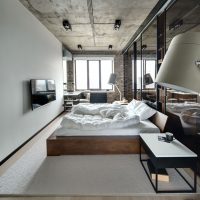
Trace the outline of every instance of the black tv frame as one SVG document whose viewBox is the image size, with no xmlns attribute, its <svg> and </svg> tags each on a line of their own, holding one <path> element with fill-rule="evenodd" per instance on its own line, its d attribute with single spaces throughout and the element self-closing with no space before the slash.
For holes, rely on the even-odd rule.
<svg viewBox="0 0 200 200">
<path fill-rule="evenodd" d="M 30 86 L 31 100 L 31 104 L 32 110 L 34 110 L 43 106 L 51 102 L 56 100 L 56 87 L 55 80 L 51 79 L 31 79 L 30 82 Z M 36 81 L 45 81 L 45 90 L 37 90 L 36 86 L 34 86 L 34 81 L 36 84 Z M 49 89 L 48 81 L 53 81 L 53 83 L 54 89 Z"/>
</svg>

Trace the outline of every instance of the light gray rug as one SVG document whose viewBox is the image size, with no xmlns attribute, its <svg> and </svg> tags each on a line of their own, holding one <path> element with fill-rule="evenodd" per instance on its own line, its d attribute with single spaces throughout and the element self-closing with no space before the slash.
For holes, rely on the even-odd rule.
<svg viewBox="0 0 200 200">
<path fill-rule="evenodd" d="M 71 156 L 49 157 L 45 160 L 24 192 L 27 194 L 50 194 L 73 195 L 132 195 L 136 193 L 155 193 L 139 161 L 138 155 L 105 155 L 103 156 Z M 168 183 L 161 182 L 160 188 L 176 189 L 189 188 L 174 170 L 169 170 L 170 182 Z M 184 175 L 188 178 L 191 178 L 186 174 Z"/>
<path fill-rule="evenodd" d="M 52 127 L 51 131 L 43 134 L 41 138 L 12 166 L 0 177 L 0 195 L 5 194 L 13 195 L 16 194 L 23 195 L 27 194 L 34 195 L 89 195 L 124 196 L 145 194 L 149 195 L 155 193 L 139 161 L 138 155 L 108 155 L 86 156 L 68 156 L 46 157 L 46 139 L 55 128 L 56 127 Z M 166 188 L 170 189 L 174 188 L 178 189 L 183 188 L 188 189 L 188 187 L 174 170 L 169 170 L 170 179 L 170 183 L 161 182 L 160 188 Z M 185 172 L 185 176 L 191 180 L 191 179 Z M 198 192 L 200 191 L 198 187 Z"/>
<path fill-rule="evenodd" d="M 108 196 L 117 195 L 133 195 L 137 193 L 146 194 L 154 194 L 154 191 L 139 161 L 138 155 L 99 155 L 97 156 L 69 156 L 47 157 L 43 162 L 29 182 L 23 186 L 23 190 L 20 194 L 43 195 L 110 195 Z M 183 188 L 188 189 L 188 187 L 175 171 L 174 169 L 169 171 L 170 179 L 169 183 L 160 182 L 160 188 L 167 189 L 181 189 Z M 12 194 L 19 194 L 17 188 Z M 190 178 L 185 172 L 185 176 L 190 179 Z"/>
</svg>

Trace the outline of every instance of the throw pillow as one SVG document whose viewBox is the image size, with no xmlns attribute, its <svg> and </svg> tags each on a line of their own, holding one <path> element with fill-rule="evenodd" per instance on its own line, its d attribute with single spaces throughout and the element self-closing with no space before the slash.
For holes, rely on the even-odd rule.
<svg viewBox="0 0 200 200">
<path fill-rule="evenodd" d="M 145 104 L 146 103 L 141 102 L 135 109 L 134 111 L 135 113 L 136 114 L 140 116 L 140 120 L 143 120 L 141 121 L 148 119 L 156 113 L 157 111 Z"/>
</svg>

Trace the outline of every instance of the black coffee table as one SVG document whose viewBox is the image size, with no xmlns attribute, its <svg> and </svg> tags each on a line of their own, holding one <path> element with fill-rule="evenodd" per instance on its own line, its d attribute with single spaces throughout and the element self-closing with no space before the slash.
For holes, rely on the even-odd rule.
<svg viewBox="0 0 200 200">
<path fill-rule="evenodd" d="M 158 136 L 164 136 L 164 134 L 160 134 L 144 133 L 145 134 L 140 134 L 140 161 L 153 187 L 156 193 L 175 193 L 196 192 L 197 170 L 197 155 L 177 140 L 175 140 L 169 143 L 161 141 L 158 140 Z M 191 188 L 187 190 L 159 190 L 158 187 L 158 170 L 164 168 L 175 168 L 175 169 L 178 173 L 188 185 Z M 194 172 L 194 181 L 193 185 L 190 184 L 177 168 L 191 168 Z M 147 160 L 150 159 L 155 169 L 156 176 L 154 184 L 153 182 L 146 167 L 145 168 L 144 162 L 145 162 L 149 161 Z M 142 159 L 142 146 L 149 158 L 147 159 Z"/>
</svg>

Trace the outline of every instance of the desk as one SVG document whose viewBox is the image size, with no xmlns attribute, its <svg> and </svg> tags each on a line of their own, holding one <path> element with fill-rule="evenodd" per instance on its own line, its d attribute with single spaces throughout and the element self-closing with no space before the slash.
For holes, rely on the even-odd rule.
<svg viewBox="0 0 200 200">
<path fill-rule="evenodd" d="M 71 99 L 78 99 L 79 98 L 80 99 L 82 92 L 83 91 L 76 91 L 74 92 L 64 92 L 64 98 Z"/>
<path fill-rule="evenodd" d="M 65 112 L 66 111 L 70 111 L 73 105 L 74 105 L 78 104 L 80 99 L 81 99 L 82 92 L 78 91 L 74 91 L 76 92 L 65 92 L 64 95 L 64 104 L 63 104 Z"/>
</svg>

